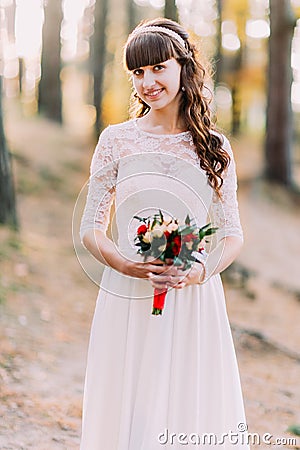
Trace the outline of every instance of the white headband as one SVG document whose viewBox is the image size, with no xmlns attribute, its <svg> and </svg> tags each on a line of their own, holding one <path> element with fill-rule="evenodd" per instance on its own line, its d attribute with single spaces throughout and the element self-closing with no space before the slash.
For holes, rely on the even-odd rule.
<svg viewBox="0 0 300 450">
<path fill-rule="evenodd" d="M 166 34 L 175 39 L 185 48 L 185 42 L 183 38 L 176 32 L 168 28 L 160 26 L 143 26 L 141 27 L 137 27 L 131 34 L 132 37 L 137 35 L 143 33 L 150 31 L 151 32 L 159 32 L 159 31 Z"/>
</svg>

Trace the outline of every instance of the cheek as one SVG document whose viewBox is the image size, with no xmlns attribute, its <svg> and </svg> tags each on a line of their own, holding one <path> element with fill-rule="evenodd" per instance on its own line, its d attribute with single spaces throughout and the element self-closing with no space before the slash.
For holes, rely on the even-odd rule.
<svg viewBox="0 0 300 450">
<path fill-rule="evenodd" d="M 176 91 L 176 94 L 180 88 L 181 82 L 181 70 L 177 70 L 173 72 L 171 76 L 170 74 L 169 81 L 169 85 L 172 86 L 172 91 Z"/>
<path fill-rule="evenodd" d="M 176 92 L 177 93 L 180 88 L 180 83 L 181 85 L 180 78 L 180 74 L 175 74 L 177 75 L 173 75 L 172 79 L 170 80 L 170 84 L 172 87 L 172 91 Z"/>
<path fill-rule="evenodd" d="M 132 81 L 133 86 L 136 91 L 139 92 L 141 82 L 140 84 L 139 81 L 139 80 L 135 78 L 133 78 Z"/>
</svg>

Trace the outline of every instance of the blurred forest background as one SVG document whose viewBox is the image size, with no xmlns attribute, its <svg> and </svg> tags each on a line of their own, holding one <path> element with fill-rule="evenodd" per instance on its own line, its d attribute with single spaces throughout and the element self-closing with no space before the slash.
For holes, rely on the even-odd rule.
<svg viewBox="0 0 300 450">
<path fill-rule="evenodd" d="M 273 448 L 300 448 L 299 338 L 300 279 L 299 274 L 300 230 L 300 0 L 0 0 L 0 306 L 0 449 L 73 449 L 79 446 L 82 392 L 88 336 L 97 290 L 81 269 L 74 252 L 72 237 L 72 218 L 79 217 L 75 207 L 78 195 L 87 180 L 90 160 L 99 132 L 107 125 L 127 120 L 131 85 L 122 65 L 122 50 L 128 34 L 141 19 L 163 16 L 180 21 L 197 43 L 202 57 L 213 70 L 209 85 L 215 96 L 211 106 L 219 128 L 230 138 L 236 158 L 239 181 L 239 202 L 245 237 L 244 249 L 238 259 L 223 275 L 228 299 L 227 304 L 240 367 L 249 431 L 273 434 Z M 86 258 L 75 235 L 74 241 L 78 258 Z M 73 229 L 77 234 L 78 222 Z"/>
</svg>

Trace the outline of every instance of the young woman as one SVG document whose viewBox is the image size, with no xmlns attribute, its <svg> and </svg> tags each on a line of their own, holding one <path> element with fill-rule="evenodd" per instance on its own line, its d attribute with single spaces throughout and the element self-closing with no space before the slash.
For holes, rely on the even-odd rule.
<svg viewBox="0 0 300 450">
<path fill-rule="evenodd" d="M 140 23 L 129 37 L 124 49 L 125 65 L 132 78 L 137 106 L 134 118 L 121 124 L 110 126 L 102 132 L 92 160 L 88 197 L 81 225 L 81 238 L 84 245 L 99 261 L 106 265 L 100 288 L 91 332 L 85 385 L 81 450 L 144 450 L 193 448 L 248 449 L 245 431 L 246 425 L 237 364 L 226 309 L 220 274 L 236 257 L 242 245 L 242 236 L 236 196 L 236 179 L 233 155 L 228 140 L 212 128 L 204 83 L 205 72 L 198 58 L 195 46 L 189 41 L 187 32 L 178 24 L 165 18 Z M 137 225 L 134 216 L 147 216 L 159 210 L 173 217 L 183 219 L 189 214 L 201 226 L 211 221 L 219 229 L 206 262 L 197 263 L 187 272 L 165 265 L 158 260 L 144 262 L 134 246 L 134 236 Z M 154 287 L 168 290 L 163 315 L 158 317 L 151 314 Z M 106 234 L 109 223 L 113 223 L 110 239 Z M 115 214 L 111 217 L 110 210 L 115 200 Z"/>
</svg>

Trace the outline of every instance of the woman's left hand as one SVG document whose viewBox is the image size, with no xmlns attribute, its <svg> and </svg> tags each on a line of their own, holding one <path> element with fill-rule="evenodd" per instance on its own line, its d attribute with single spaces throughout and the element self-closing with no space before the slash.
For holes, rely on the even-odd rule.
<svg viewBox="0 0 300 450">
<path fill-rule="evenodd" d="M 164 267 L 165 270 L 161 273 L 156 274 L 156 273 L 151 272 L 148 274 L 148 278 L 150 282 L 154 289 L 155 288 L 161 290 L 165 290 L 174 287 L 180 282 L 182 278 L 182 274 L 179 274 L 179 270 L 176 266 L 163 264 L 161 267 Z"/>
<path fill-rule="evenodd" d="M 183 271 L 182 270 L 178 271 L 178 275 L 182 278 L 181 279 L 174 287 L 176 289 L 181 289 L 187 286 L 196 284 L 200 284 L 203 279 L 205 275 L 205 271 L 204 266 L 200 263 L 195 263 L 189 270 Z"/>
</svg>

